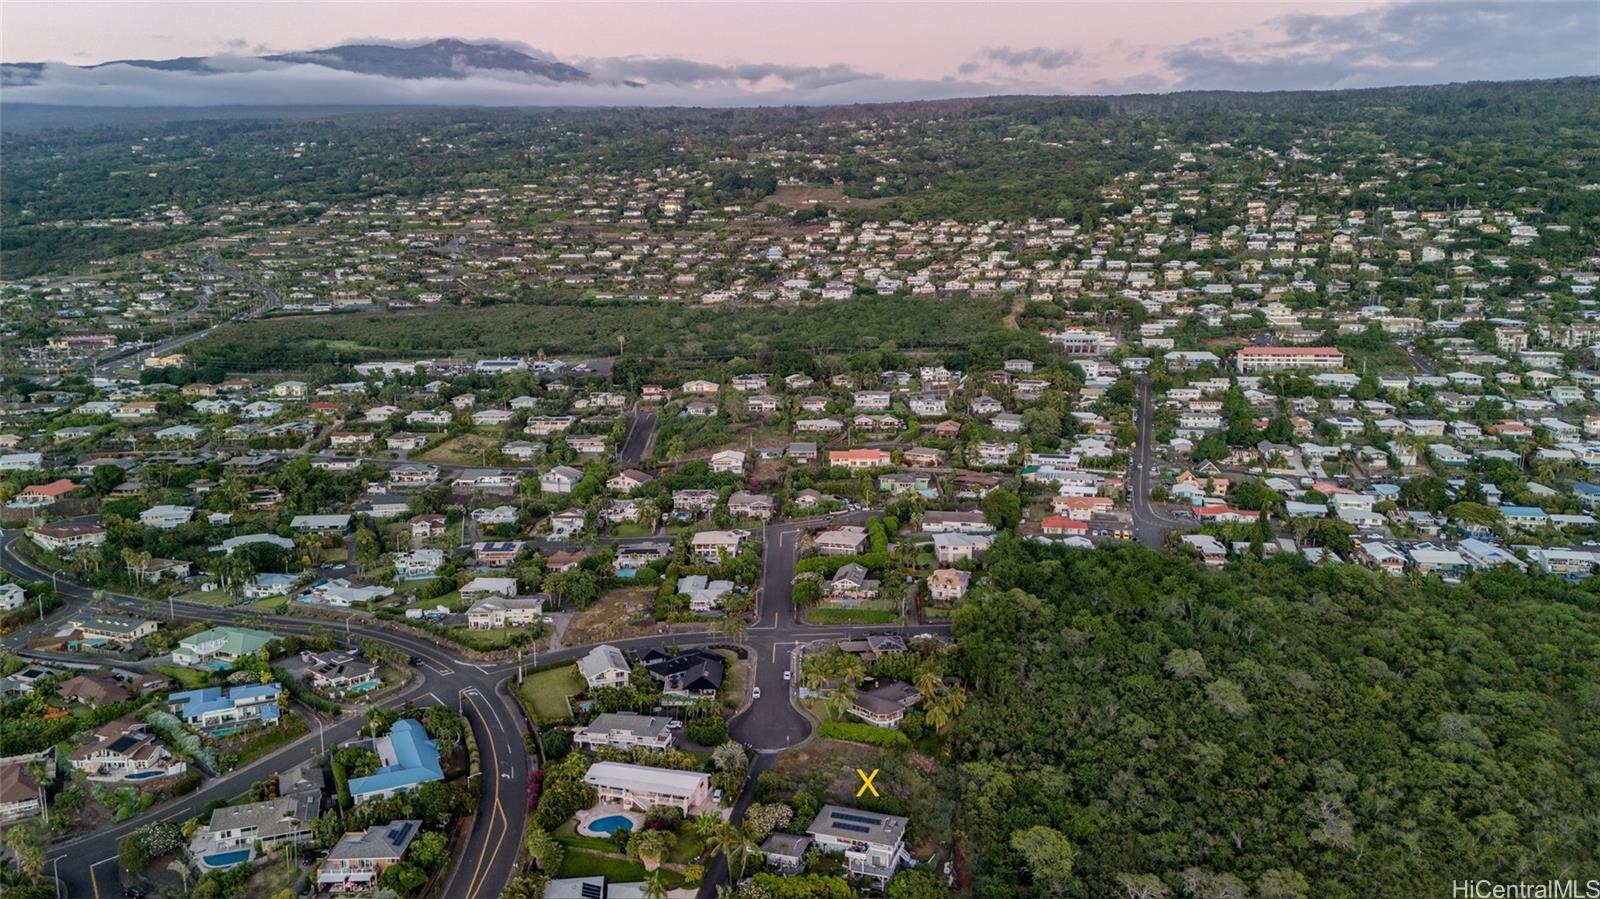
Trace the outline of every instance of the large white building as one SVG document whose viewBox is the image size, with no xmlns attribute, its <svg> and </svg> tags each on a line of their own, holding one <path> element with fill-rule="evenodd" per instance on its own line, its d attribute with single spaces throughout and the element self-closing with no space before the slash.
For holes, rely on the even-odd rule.
<svg viewBox="0 0 1600 899">
<path fill-rule="evenodd" d="M 905 831 L 908 820 L 903 817 L 857 810 L 829 804 L 820 810 L 807 832 L 813 837 L 817 846 L 824 852 L 843 852 L 849 873 L 876 878 L 880 883 L 887 881 L 909 857 L 904 848 Z"/>
<path fill-rule="evenodd" d="M 584 783 L 596 789 L 600 802 L 611 802 L 645 811 L 657 806 L 669 806 L 679 808 L 687 815 L 707 801 L 710 793 L 710 776 L 704 772 L 683 771 L 614 762 L 595 762 L 584 775 Z"/>
<path fill-rule="evenodd" d="M 1245 374 L 1300 369 L 1342 369 L 1344 362 L 1344 353 L 1336 348 L 1325 346 L 1303 347 L 1264 346 L 1240 348 L 1235 357 L 1235 364 L 1238 371 Z"/>
</svg>

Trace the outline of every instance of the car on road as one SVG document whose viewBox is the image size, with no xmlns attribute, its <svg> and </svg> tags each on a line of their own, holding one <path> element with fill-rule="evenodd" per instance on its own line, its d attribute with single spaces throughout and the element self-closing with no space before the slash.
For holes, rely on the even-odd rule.
<svg viewBox="0 0 1600 899">
<path fill-rule="evenodd" d="M 408 664 L 411 666 L 419 666 L 423 663 L 420 657 L 413 655 L 408 658 Z"/>
<path fill-rule="evenodd" d="M 787 682 L 792 680 L 792 670 L 785 670 L 783 674 L 783 679 Z"/>
<path fill-rule="evenodd" d="M 673 718 L 667 725 L 668 729 L 673 730 L 681 729 L 683 725 L 681 721 Z"/>
<path fill-rule="evenodd" d="M 759 700 L 761 697 L 761 691 L 760 687 L 754 687 L 752 691 L 752 700 Z"/>
</svg>

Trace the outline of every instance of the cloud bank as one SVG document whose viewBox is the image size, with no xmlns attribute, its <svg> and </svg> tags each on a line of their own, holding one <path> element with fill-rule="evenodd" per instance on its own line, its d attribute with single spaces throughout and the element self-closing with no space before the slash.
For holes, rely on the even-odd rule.
<svg viewBox="0 0 1600 899">
<path fill-rule="evenodd" d="M 1009 94 L 1157 92 L 1183 90 L 1276 90 L 1331 89 L 1460 81 L 1562 77 L 1600 72 L 1595 49 L 1600 32 L 1600 3 L 1593 0 L 1460 0 L 1456 2 L 1398 2 L 1356 14 L 1294 13 L 1256 28 L 1178 44 L 1053 46 L 1046 44 L 990 46 L 972 52 L 943 77 L 906 78 L 877 73 L 853 64 L 708 63 L 669 55 L 567 59 L 590 77 L 562 84 L 526 71 L 461 66 L 448 77 L 400 77 L 316 66 L 313 54 L 290 54 L 288 59 L 261 59 L 266 49 L 239 38 L 225 42 L 229 50 L 188 67 L 150 68 L 122 63 L 83 68 L 59 63 L 7 68 L 0 100 L 80 106 L 284 105 L 289 104 L 546 106 L 663 105 L 726 106 L 891 102 Z M 536 47 L 513 40 L 458 39 L 521 53 L 553 64 L 561 61 Z M 438 39 L 397 41 L 372 38 L 349 41 L 412 48 Z"/>
</svg>

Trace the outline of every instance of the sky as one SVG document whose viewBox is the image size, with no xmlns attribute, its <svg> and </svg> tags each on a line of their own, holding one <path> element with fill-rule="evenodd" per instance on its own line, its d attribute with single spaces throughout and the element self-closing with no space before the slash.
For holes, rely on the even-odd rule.
<svg viewBox="0 0 1600 899">
<path fill-rule="evenodd" d="M 0 60 L 53 63 L 24 80 L 7 73 L 0 100 L 98 105 L 315 102 L 486 104 L 600 103 L 721 105 L 866 102 L 1014 93 L 1101 94 L 1209 89 L 1241 90 L 1328 89 L 1460 81 L 1541 78 L 1600 73 L 1600 1 L 1364 0 L 1357 2 L 1171 2 L 939 3 L 917 2 L 447 2 L 302 2 L 0 0 Z M 359 42 L 414 43 L 444 37 L 491 41 L 574 65 L 592 75 L 585 85 L 557 85 L 524 76 L 470 69 L 451 79 L 394 79 L 299 64 L 263 63 L 249 57 Z M 118 59 L 209 56 L 208 73 L 163 72 L 126 66 L 76 68 Z"/>
</svg>

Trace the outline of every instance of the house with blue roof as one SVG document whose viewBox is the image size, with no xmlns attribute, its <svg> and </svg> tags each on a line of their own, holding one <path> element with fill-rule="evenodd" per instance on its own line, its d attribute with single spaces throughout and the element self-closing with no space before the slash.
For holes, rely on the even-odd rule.
<svg viewBox="0 0 1600 899">
<path fill-rule="evenodd" d="M 1549 523 L 1548 514 L 1542 509 L 1535 506 L 1501 506 L 1499 510 L 1507 525 L 1521 529 L 1534 529 Z"/>
<path fill-rule="evenodd" d="M 388 734 L 370 741 L 370 748 L 379 756 L 381 767 L 371 776 L 352 778 L 348 781 L 348 790 L 355 802 L 385 798 L 415 789 L 425 783 L 444 779 L 438 747 L 427 735 L 422 724 L 414 719 L 399 719 Z"/>
<path fill-rule="evenodd" d="M 1600 506 L 1600 486 L 1583 482 L 1573 484 L 1572 492 L 1579 502 L 1592 510 Z"/>
<path fill-rule="evenodd" d="M 226 688 L 213 687 L 172 693 L 167 700 L 170 711 L 188 725 L 199 728 L 211 728 L 229 724 L 257 722 L 276 725 L 280 719 L 280 701 L 283 691 L 282 685 L 276 683 L 240 685 Z"/>
</svg>

